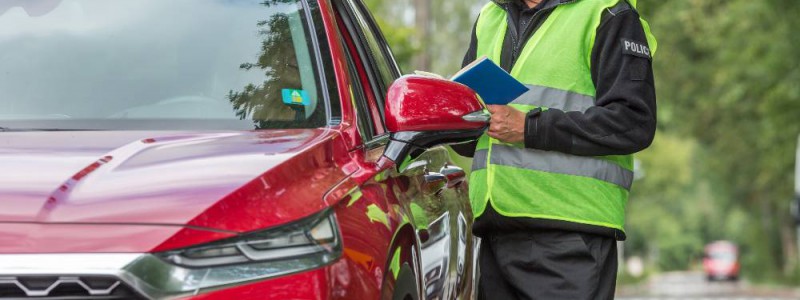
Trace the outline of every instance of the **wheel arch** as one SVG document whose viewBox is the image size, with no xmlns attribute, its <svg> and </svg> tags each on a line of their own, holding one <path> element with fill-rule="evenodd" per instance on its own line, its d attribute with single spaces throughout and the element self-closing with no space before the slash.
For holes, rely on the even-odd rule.
<svg viewBox="0 0 800 300">
<path fill-rule="evenodd" d="M 387 260 L 384 267 L 385 270 L 381 288 L 381 299 L 385 300 L 394 299 L 398 299 L 402 300 L 409 299 L 416 300 L 423 299 L 422 294 L 424 290 L 422 286 L 421 261 L 419 242 L 415 229 L 412 224 L 406 222 L 398 227 L 398 229 L 395 233 L 387 253 Z"/>
</svg>

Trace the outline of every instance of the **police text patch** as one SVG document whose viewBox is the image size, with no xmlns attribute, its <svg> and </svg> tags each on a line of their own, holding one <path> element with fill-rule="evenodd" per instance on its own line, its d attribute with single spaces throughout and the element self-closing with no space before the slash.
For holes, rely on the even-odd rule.
<svg viewBox="0 0 800 300">
<path fill-rule="evenodd" d="M 634 55 L 632 56 L 637 56 L 649 59 L 651 58 L 651 53 L 649 48 L 642 43 L 623 38 L 621 41 L 623 49 L 623 54 Z"/>
</svg>

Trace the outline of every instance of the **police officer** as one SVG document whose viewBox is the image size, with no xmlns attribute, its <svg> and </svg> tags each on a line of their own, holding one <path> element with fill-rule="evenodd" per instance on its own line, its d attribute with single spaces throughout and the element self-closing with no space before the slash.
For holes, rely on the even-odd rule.
<svg viewBox="0 0 800 300">
<path fill-rule="evenodd" d="M 475 143 L 454 147 L 460 154 L 474 157 L 470 183 L 470 197 L 475 217 L 473 232 L 482 238 L 479 262 L 481 274 L 479 293 L 482 299 L 613 299 L 617 269 L 616 240 L 625 240 L 624 223 L 626 203 L 633 179 L 633 154 L 648 147 L 654 138 L 656 123 L 656 103 L 651 61 L 656 49 L 656 43 L 646 22 L 640 19 L 634 0 L 494 0 L 483 7 L 473 30 L 471 45 L 464 59 L 464 65 L 486 55 L 531 89 L 507 106 L 490 106 L 491 122 L 489 130 Z"/>
</svg>

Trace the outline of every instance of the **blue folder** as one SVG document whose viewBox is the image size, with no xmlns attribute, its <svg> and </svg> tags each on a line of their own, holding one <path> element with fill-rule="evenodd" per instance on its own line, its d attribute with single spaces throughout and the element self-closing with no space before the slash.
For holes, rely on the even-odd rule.
<svg viewBox="0 0 800 300">
<path fill-rule="evenodd" d="M 496 64 L 486 57 L 482 57 L 463 69 L 452 78 L 453 81 L 463 84 L 469 87 L 477 93 L 487 105 L 506 105 L 508 104 L 529 90 L 529 89 Z"/>
</svg>

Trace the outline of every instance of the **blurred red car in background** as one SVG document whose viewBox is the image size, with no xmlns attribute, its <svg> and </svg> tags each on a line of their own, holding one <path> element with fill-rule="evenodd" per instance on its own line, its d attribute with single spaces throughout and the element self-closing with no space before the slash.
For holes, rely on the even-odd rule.
<svg viewBox="0 0 800 300">
<path fill-rule="evenodd" d="M 709 281 L 720 280 L 729 280 L 734 281 L 739 279 L 740 266 L 738 258 L 738 249 L 736 245 L 727 241 L 717 241 L 706 245 L 703 263 L 704 270 Z"/>
</svg>

